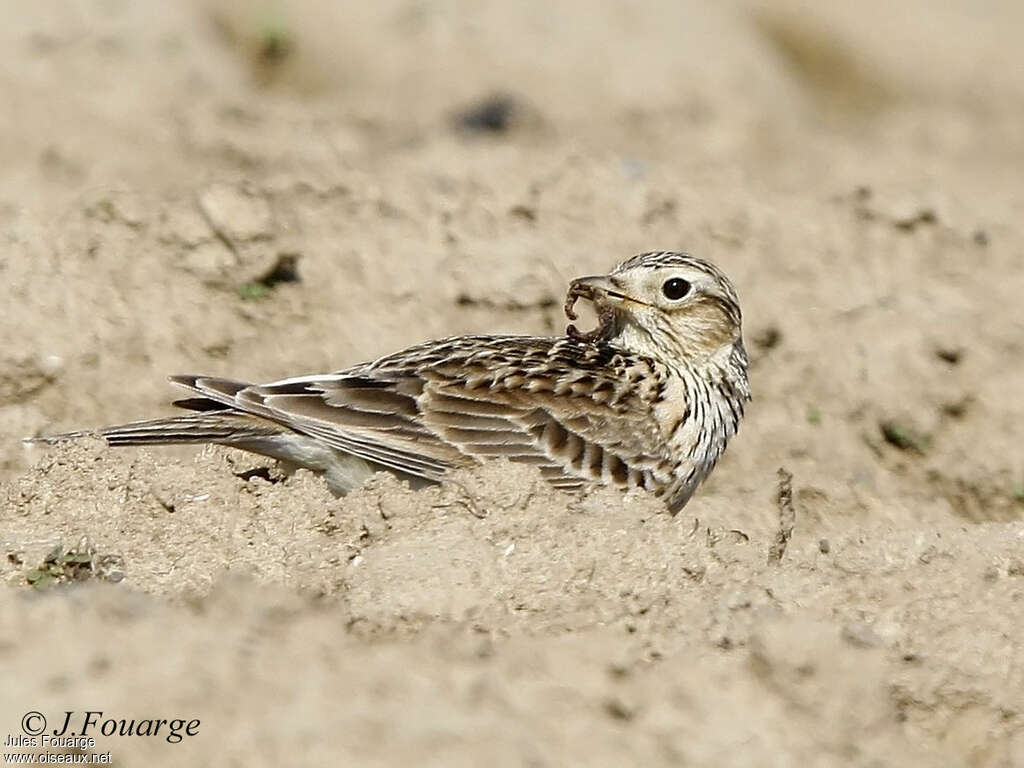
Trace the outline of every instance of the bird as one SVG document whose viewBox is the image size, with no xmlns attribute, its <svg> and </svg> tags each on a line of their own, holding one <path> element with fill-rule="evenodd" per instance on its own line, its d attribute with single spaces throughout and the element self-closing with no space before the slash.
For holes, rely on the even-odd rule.
<svg viewBox="0 0 1024 768">
<path fill-rule="evenodd" d="M 738 427 L 751 396 L 739 298 L 727 275 L 711 262 L 680 251 L 649 251 L 624 260 L 605 275 L 579 277 L 570 283 L 564 308 L 568 320 L 576 320 L 576 301 L 591 301 L 599 319 L 596 329 L 586 333 L 569 324 L 564 336 L 468 335 L 429 341 L 334 373 L 298 376 L 260 385 L 217 376 L 173 375 L 168 378 L 190 395 L 174 402 L 185 414 L 26 440 L 51 444 L 96 434 L 112 446 L 213 443 L 268 456 L 291 468 L 306 468 L 323 475 L 334 494 L 345 495 L 379 471 L 389 471 L 416 487 L 440 482 L 448 471 L 498 457 L 535 466 L 552 486 L 569 491 L 602 485 L 623 489 L 644 488 L 662 499 L 670 512 L 678 513 L 713 469 Z"/>
</svg>

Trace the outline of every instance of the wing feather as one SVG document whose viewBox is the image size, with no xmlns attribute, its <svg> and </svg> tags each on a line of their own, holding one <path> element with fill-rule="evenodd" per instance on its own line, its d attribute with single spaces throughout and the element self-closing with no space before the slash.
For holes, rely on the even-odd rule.
<svg viewBox="0 0 1024 768">
<path fill-rule="evenodd" d="M 557 487 L 577 488 L 595 478 L 623 486 L 650 484 L 669 458 L 651 407 L 652 395 L 633 385 L 643 376 L 658 378 L 654 363 L 607 344 L 526 337 L 464 337 L 414 347 L 375 362 L 329 375 L 292 378 L 260 386 L 214 377 L 176 376 L 172 380 L 211 402 L 266 419 L 387 468 L 436 481 L 450 468 L 469 465 L 484 457 L 501 456 L 538 466 L 545 477 Z"/>
</svg>

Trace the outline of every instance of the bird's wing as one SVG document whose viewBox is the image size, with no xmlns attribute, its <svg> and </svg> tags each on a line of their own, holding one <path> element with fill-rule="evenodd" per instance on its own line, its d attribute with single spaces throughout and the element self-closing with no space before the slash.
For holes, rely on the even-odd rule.
<svg viewBox="0 0 1024 768">
<path fill-rule="evenodd" d="M 407 383 L 393 378 L 373 378 L 341 373 L 282 380 L 264 385 L 246 385 L 227 379 L 191 375 L 171 376 L 172 381 L 193 391 L 207 401 L 212 401 L 235 411 L 253 415 L 317 439 L 326 445 L 394 470 L 437 481 L 447 469 L 473 463 L 453 447 L 446 445 L 430 430 L 417 423 L 415 400 L 407 394 Z M 203 400 L 180 402 L 186 408 L 202 407 Z"/>
<path fill-rule="evenodd" d="M 333 447 L 400 472 L 435 480 L 450 468 L 470 465 L 485 457 L 502 457 L 536 465 L 555 486 L 577 487 L 592 479 L 623 486 L 650 486 L 660 481 L 667 458 L 663 435 L 651 412 L 665 382 L 653 364 L 612 346 L 572 340 L 482 336 L 456 338 L 417 346 L 371 363 L 329 375 L 294 378 L 264 385 L 242 386 L 219 378 L 177 377 L 173 380 L 212 400 L 270 420 L 316 438 Z"/>
<path fill-rule="evenodd" d="M 477 457 L 500 456 L 538 466 L 546 478 L 559 487 L 577 487 L 594 480 L 622 486 L 653 485 L 650 473 L 658 473 L 667 461 L 665 441 L 651 409 L 665 383 L 653 365 L 611 345 L 567 339 L 503 338 L 474 337 L 466 342 L 453 341 L 445 356 L 418 369 L 426 384 L 419 400 L 423 422 L 446 441 Z"/>
</svg>

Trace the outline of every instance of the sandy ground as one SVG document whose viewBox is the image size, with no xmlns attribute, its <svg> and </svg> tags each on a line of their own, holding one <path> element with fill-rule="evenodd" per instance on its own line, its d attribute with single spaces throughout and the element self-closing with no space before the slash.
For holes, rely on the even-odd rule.
<svg viewBox="0 0 1024 768">
<path fill-rule="evenodd" d="M 0 532 L 6 588 L 0 591 L 0 738 L 18 734 L 30 709 L 59 724 L 67 712 L 103 711 L 102 719 L 200 719 L 196 736 L 93 736 L 118 765 L 387 765 L 1024 766 L 1024 288 L 1024 11 L 1019 3 L 869 3 L 827 11 L 820 3 L 549 2 L 129 2 L 125 0 L 7 0 L 0 32 L 0 233 Z M 223 450 L 112 451 L 91 440 L 58 449 L 25 448 L 21 436 L 108 424 L 169 412 L 166 373 L 203 372 L 259 380 L 341 368 L 427 338 L 466 332 L 562 333 L 566 281 L 650 248 L 686 249 L 716 261 L 733 277 L 742 298 L 755 399 L 739 435 L 711 480 L 675 519 L 644 495 L 560 495 L 524 468 L 493 464 L 417 493 L 384 476 L 343 500 L 306 472 L 286 478 L 264 460 Z M 796 528 L 779 558 L 778 468 L 792 472 Z M 294 261 L 297 281 L 267 279 L 282 256 Z"/>
</svg>

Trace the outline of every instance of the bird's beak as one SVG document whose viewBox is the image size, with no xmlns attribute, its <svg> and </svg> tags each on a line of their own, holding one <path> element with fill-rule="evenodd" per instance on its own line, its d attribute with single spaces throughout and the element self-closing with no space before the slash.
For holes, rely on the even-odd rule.
<svg viewBox="0 0 1024 768">
<path fill-rule="evenodd" d="M 596 304 L 609 304 L 627 308 L 631 304 L 645 304 L 623 293 L 620 286 L 612 277 L 605 275 L 581 277 L 573 281 L 570 287 L 570 294 L 591 300 Z"/>
<path fill-rule="evenodd" d="M 567 326 L 567 335 L 580 341 L 591 342 L 610 339 L 619 323 L 617 318 L 623 310 L 628 310 L 631 304 L 644 304 L 623 293 L 617 281 L 612 276 L 589 276 L 575 279 L 570 285 L 564 308 L 565 315 L 571 320 L 578 319 L 574 308 L 576 301 L 582 298 L 592 302 L 597 312 L 599 325 L 595 330 L 585 333 L 581 332 L 573 325 Z"/>
</svg>

